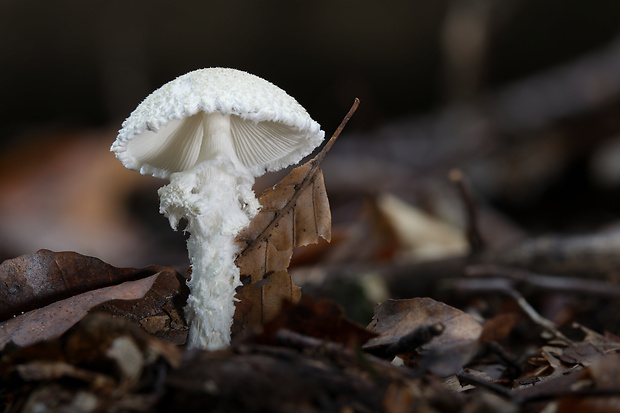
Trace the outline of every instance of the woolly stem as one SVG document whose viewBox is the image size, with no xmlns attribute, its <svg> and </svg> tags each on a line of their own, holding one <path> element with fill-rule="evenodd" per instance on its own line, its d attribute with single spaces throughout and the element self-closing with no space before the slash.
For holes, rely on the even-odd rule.
<svg viewBox="0 0 620 413">
<path fill-rule="evenodd" d="M 190 294 L 185 310 L 186 318 L 190 327 L 188 342 L 189 347 L 212 349 L 223 348 L 230 344 L 230 330 L 235 309 L 234 302 L 235 288 L 240 285 L 239 270 L 233 262 L 238 251 L 234 241 L 239 231 L 249 225 L 250 221 L 258 212 L 259 204 L 252 190 L 254 179 L 249 173 L 221 155 L 201 163 L 190 170 L 172 174 L 170 184 L 159 189 L 160 203 L 160 212 L 168 218 L 173 229 L 177 229 L 178 223 L 183 218 L 187 219 L 186 231 L 190 233 L 187 245 L 192 271 L 192 278 L 188 283 Z"/>
</svg>

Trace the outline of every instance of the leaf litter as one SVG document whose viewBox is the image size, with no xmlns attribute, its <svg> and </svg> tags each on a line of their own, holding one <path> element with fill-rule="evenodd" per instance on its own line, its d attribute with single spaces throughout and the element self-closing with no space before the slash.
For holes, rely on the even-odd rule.
<svg viewBox="0 0 620 413">
<path fill-rule="evenodd" d="M 425 248 L 403 225 L 421 225 L 449 246 L 460 245 L 455 253 L 464 254 L 461 236 L 432 232 L 436 224 L 400 201 L 396 210 L 390 197 L 376 197 L 369 225 L 361 225 L 354 231 L 332 230 L 330 209 L 320 165 L 339 131 L 318 156 L 295 170 L 261 196 L 262 211 L 237 240 L 240 250 L 237 261 L 245 284 L 239 290 L 233 345 L 221 351 L 184 350 L 187 331 L 182 312 L 187 294 L 186 277 L 169 267 L 117 268 L 94 258 L 71 252 L 58 253 L 45 250 L 6 261 L 0 267 L 0 343 L 0 406 L 5 412 L 38 411 L 44 405 L 47 411 L 193 411 L 354 412 L 591 411 L 616 411 L 620 395 L 619 364 L 620 338 L 608 331 L 600 333 L 583 324 L 561 322 L 544 306 L 528 304 L 531 286 L 551 304 L 562 294 L 601 294 L 600 280 L 593 288 L 582 278 L 575 289 L 560 289 L 529 265 L 519 266 L 519 254 L 485 255 L 484 243 L 476 223 L 476 210 L 464 186 L 460 188 L 471 219 L 467 231 L 471 254 L 455 257 L 435 255 L 431 262 L 400 261 L 407 249 Z M 355 280 L 382 279 L 393 297 L 378 304 L 366 327 L 349 319 L 338 302 L 321 298 L 300 278 L 304 296 L 289 274 L 295 248 L 333 238 L 339 253 L 335 254 L 323 243 L 298 255 L 297 264 L 324 260 L 332 265 L 332 277 L 322 276 L 327 290 L 341 282 L 348 271 Z M 440 300 L 407 294 L 410 284 L 438 286 Z M 482 274 L 479 264 L 500 264 L 503 268 Z M 356 251 L 365 257 L 363 268 L 350 263 Z M 522 255 L 529 248 L 539 255 L 544 251 L 526 242 L 526 248 L 512 250 Z M 383 242 L 371 243 L 377 233 Z M 385 270 L 397 269 L 395 276 Z"/>
<path fill-rule="evenodd" d="M 72 252 L 55 253 L 47 250 L 41 250 L 36 253 L 5 261 L 0 267 L 0 279 L 5 286 L 0 293 L 1 320 L 0 325 L 0 349 L 11 342 L 22 347 L 39 341 L 58 337 L 87 315 L 88 311 L 103 311 L 138 322 L 148 331 L 162 338 L 180 344 L 185 341 L 187 327 L 182 319 L 182 309 L 188 294 L 184 276 L 169 268 L 158 266 L 151 266 L 143 269 L 125 268 L 116 268 L 97 259 Z"/>
</svg>

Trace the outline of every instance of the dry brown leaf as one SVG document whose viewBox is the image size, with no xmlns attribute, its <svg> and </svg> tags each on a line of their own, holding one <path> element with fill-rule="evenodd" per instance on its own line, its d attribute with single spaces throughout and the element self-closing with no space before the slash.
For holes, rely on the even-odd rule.
<svg viewBox="0 0 620 413">
<path fill-rule="evenodd" d="M 620 355 L 616 354 L 601 355 L 587 368 L 580 375 L 579 387 L 575 385 L 571 387 L 577 388 L 582 392 L 581 397 L 576 397 L 569 395 L 564 395 L 556 400 L 557 408 L 554 410 L 560 413 L 585 412 L 603 412 L 608 413 L 620 411 L 620 397 L 617 392 L 620 387 Z M 598 393 L 599 397 L 587 397 L 589 392 L 594 396 Z M 607 392 L 606 397 L 599 396 Z"/>
<path fill-rule="evenodd" d="M 142 269 L 128 268 L 117 268 L 105 263 L 97 258 L 85 256 L 74 252 L 54 252 L 47 250 L 41 250 L 33 254 L 24 255 L 16 258 L 4 261 L 0 266 L 0 297 L 0 321 L 9 319 L 14 316 L 42 307 L 77 294 L 127 281 L 144 278 L 162 270 L 158 267 L 150 267 Z"/>
<path fill-rule="evenodd" d="M 291 266 L 310 265 L 318 260 L 323 264 L 347 263 L 356 262 L 388 262 L 394 259 L 395 255 L 401 250 L 402 246 L 392 225 L 378 207 L 374 197 L 369 197 L 362 200 L 360 204 L 349 204 L 345 207 L 349 210 L 358 210 L 353 221 L 332 229 L 332 240 L 329 246 L 324 242 L 297 249 L 294 254 Z"/>
<path fill-rule="evenodd" d="M 380 304 L 375 310 L 375 314 L 369 328 L 381 335 L 377 338 L 370 340 L 365 347 L 370 348 L 394 344 L 401 338 L 417 328 L 440 323 L 444 325 L 444 332 L 438 337 L 426 348 L 445 346 L 451 346 L 464 342 L 476 341 L 482 332 L 482 326 L 468 314 L 455 308 L 429 298 L 413 298 L 400 300 L 390 299 Z"/>
<path fill-rule="evenodd" d="M 89 310 L 98 305 L 111 300 L 135 300 L 143 297 L 149 290 L 159 275 L 159 273 L 140 280 L 127 282 L 113 286 L 90 291 L 56 302 L 44 307 L 36 309 L 19 316 L 0 323 L 0 349 L 4 348 L 11 341 L 18 346 L 26 346 L 41 341 L 56 338 L 60 336 L 85 316 Z"/>
<path fill-rule="evenodd" d="M 294 169 L 284 178 L 272 188 L 265 190 L 259 199 L 262 207 L 260 213 L 254 218 L 249 227 L 241 231 L 236 240 L 240 250 L 236 263 L 240 270 L 243 287 L 238 290 L 235 317 L 232 330 L 233 336 L 246 329 L 253 329 L 272 318 L 279 312 L 283 298 L 296 303 L 301 298 L 301 289 L 293 283 L 287 271 L 295 247 L 317 242 L 322 238 L 329 241 L 331 237 L 331 215 L 320 164 L 357 107 L 357 100 L 330 140 L 317 156 L 303 165 Z"/>
<path fill-rule="evenodd" d="M 443 326 L 443 332 L 421 347 L 417 351 L 429 354 L 434 354 L 430 367 L 433 372 L 442 375 L 448 375 L 457 370 L 474 355 L 477 341 L 482 331 L 482 326 L 469 314 L 440 302 L 427 298 L 415 298 L 400 300 L 388 300 L 376 307 L 374 317 L 368 328 L 372 331 L 381 334 L 377 337 L 369 340 L 363 347 L 367 350 L 376 350 L 396 344 L 404 337 L 418 329 L 439 324 Z M 410 349 L 411 354 L 417 349 Z"/>
<path fill-rule="evenodd" d="M 564 350 L 560 356 L 560 360 L 569 365 L 580 364 L 584 366 L 589 366 L 604 356 L 605 353 L 603 352 L 593 344 L 585 342 L 586 343 L 574 343 L 564 349 Z"/>
<path fill-rule="evenodd" d="M 96 258 L 84 256 L 73 252 L 56 253 L 48 250 L 42 250 L 36 253 L 5 261 L 0 267 L 0 281 L 7 287 L 0 290 L 0 307 L 4 320 L 0 325 L 0 349 L 11 341 L 21 346 L 59 336 L 85 316 L 90 310 L 105 311 L 137 322 L 147 331 L 165 340 L 180 344 L 186 340 L 187 328 L 182 318 L 182 312 L 188 293 L 183 277 L 171 268 L 154 266 L 142 269 L 126 268 L 116 268 Z"/>
<path fill-rule="evenodd" d="M 241 272 L 241 278 L 250 282 L 236 294 L 241 303 L 237 306 L 236 319 L 244 327 L 259 325 L 275 316 L 279 310 L 282 298 L 297 302 L 301 296 L 301 289 L 294 284 L 286 271 L 292 256 L 293 248 L 318 241 L 319 237 L 329 240 L 331 235 L 331 219 L 328 201 L 319 165 L 311 161 L 300 167 L 295 169 L 273 188 L 265 191 L 259 200 L 262 206 L 261 212 L 247 229 L 243 230 L 238 237 L 238 242 L 246 245 L 236 262 Z"/>
<path fill-rule="evenodd" d="M 512 313 L 502 314 L 488 320 L 483 324 L 483 328 L 479 339 L 480 343 L 487 343 L 495 341 L 500 341 L 504 339 L 509 335 L 519 318 L 518 314 Z"/>
<path fill-rule="evenodd" d="M 184 318 L 184 310 L 189 292 L 185 278 L 177 272 L 169 268 L 163 267 L 156 280 L 145 295 L 137 300 L 114 300 L 106 302 L 94 308 L 89 312 L 105 312 L 137 323 L 146 331 L 162 340 L 179 345 L 185 344 L 187 338 L 188 328 Z"/>
</svg>

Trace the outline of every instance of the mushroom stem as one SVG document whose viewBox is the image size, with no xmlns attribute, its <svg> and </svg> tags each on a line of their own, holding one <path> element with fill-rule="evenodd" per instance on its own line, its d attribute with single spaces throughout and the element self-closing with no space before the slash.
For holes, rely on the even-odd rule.
<svg viewBox="0 0 620 413">
<path fill-rule="evenodd" d="M 220 155 L 230 159 L 235 166 L 241 166 L 235 150 L 231 130 L 231 124 L 230 115 L 223 115 L 218 112 L 214 112 L 209 114 L 202 114 L 203 130 L 204 135 L 197 162 L 208 160 Z"/>
<path fill-rule="evenodd" d="M 201 162 L 190 170 L 171 174 L 171 183 L 159 189 L 160 203 L 160 212 L 168 218 L 173 229 L 177 228 L 179 221 L 184 218 L 188 220 L 186 230 L 190 235 L 187 244 L 189 257 L 192 268 L 192 278 L 188 283 L 190 294 L 185 308 L 186 318 L 190 327 L 188 342 L 189 347 L 212 349 L 223 348 L 230 344 L 230 330 L 235 309 L 234 302 L 235 288 L 240 285 L 239 271 L 234 262 L 237 251 L 234 240 L 239 231 L 249 225 L 250 221 L 258 212 L 260 205 L 252 190 L 254 179 L 249 172 L 223 155 Z"/>
</svg>

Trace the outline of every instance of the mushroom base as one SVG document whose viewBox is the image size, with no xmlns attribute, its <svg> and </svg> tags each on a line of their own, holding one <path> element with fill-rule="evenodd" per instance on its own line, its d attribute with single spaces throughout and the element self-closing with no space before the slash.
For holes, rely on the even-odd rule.
<svg viewBox="0 0 620 413">
<path fill-rule="evenodd" d="M 230 333 L 235 309 L 234 302 L 235 288 L 240 285 L 239 271 L 234 262 L 238 250 L 234 241 L 239 231 L 249 225 L 250 221 L 258 212 L 260 206 L 252 190 L 254 179 L 249 172 L 241 170 L 230 161 L 222 157 L 218 157 L 199 164 L 190 170 L 172 174 L 170 184 L 159 189 L 160 203 L 160 212 L 168 218 L 173 229 L 177 229 L 178 223 L 183 218 L 187 219 L 186 231 L 191 234 L 187 242 L 188 252 L 192 268 L 192 277 L 188 283 L 190 294 L 185 310 L 186 318 L 190 328 L 187 346 L 195 348 L 218 349 L 230 345 Z"/>
</svg>

